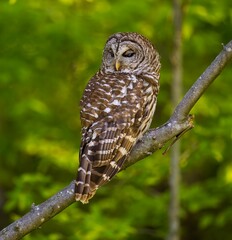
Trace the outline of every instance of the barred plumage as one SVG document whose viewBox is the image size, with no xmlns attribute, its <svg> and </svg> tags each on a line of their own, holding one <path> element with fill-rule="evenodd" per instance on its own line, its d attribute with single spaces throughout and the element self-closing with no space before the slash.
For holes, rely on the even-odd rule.
<svg viewBox="0 0 232 240">
<path fill-rule="evenodd" d="M 80 164 L 75 188 L 76 200 L 85 203 L 93 196 L 98 188 L 109 181 L 122 167 L 131 150 L 135 144 L 142 136 L 150 126 L 155 109 L 159 87 L 158 83 L 160 66 L 159 55 L 151 43 L 144 37 L 136 33 L 118 33 L 111 36 L 108 40 L 104 49 L 102 67 L 92 78 L 88 84 L 81 100 L 81 114 L 82 136 L 80 151 Z"/>
</svg>

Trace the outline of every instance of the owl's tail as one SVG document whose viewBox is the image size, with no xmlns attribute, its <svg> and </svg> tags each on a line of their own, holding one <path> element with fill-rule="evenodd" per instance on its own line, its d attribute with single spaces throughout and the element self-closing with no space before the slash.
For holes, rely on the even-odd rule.
<svg viewBox="0 0 232 240">
<path fill-rule="evenodd" d="M 80 166 L 78 169 L 78 174 L 77 179 L 75 183 L 75 199 L 76 201 L 80 201 L 84 204 L 88 203 L 88 200 L 92 198 L 98 188 L 91 180 L 92 163 L 91 162 L 85 154 L 83 154 L 82 157 L 80 164 Z"/>
<path fill-rule="evenodd" d="M 116 123 L 112 122 L 107 125 L 107 130 L 103 129 L 99 135 L 95 134 L 91 135 L 97 137 L 90 139 L 93 141 L 87 141 L 87 144 L 82 144 L 80 152 L 80 166 L 78 170 L 78 175 L 75 186 L 75 197 L 76 201 L 80 201 L 83 203 L 88 203 L 88 200 L 92 198 L 96 192 L 99 187 L 105 184 L 111 180 L 114 175 L 118 173 L 121 169 L 126 159 L 132 148 L 135 143 L 135 139 L 132 135 L 126 134 L 126 129 L 121 129 L 117 127 Z"/>
</svg>

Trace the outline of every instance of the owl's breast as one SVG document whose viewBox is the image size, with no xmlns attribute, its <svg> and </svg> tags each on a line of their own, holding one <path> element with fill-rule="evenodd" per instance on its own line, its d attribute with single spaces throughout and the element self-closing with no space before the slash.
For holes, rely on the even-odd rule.
<svg viewBox="0 0 232 240">
<path fill-rule="evenodd" d="M 85 93 L 82 98 L 81 103 L 81 119 L 82 125 L 87 127 L 97 121 L 103 119 L 106 121 L 112 121 L 127 122 L 131 119 L 135 118 L 136 114 L 143 115 L 148 107 L 146 103 L 147 101 L 150 102 L 153 89 L 151 85 L 142 78 L 134 75 L 128 74 L 108 74 L 99 76 L 98 77 L 96 82 L 96 78 L 92 79 L 85 89 Z"/>
</svg>

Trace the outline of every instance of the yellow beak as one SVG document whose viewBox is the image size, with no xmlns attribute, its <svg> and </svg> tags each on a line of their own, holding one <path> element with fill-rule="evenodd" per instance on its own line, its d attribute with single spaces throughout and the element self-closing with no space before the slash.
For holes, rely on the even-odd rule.
<svg viewBox="0 0 232 240">
<path fill-rule="evenodd" d="M 116 59 L 115 68 L 117 71 L 119 70 L 121 65 L 119 61 L 117 60 Z"/>
</svg>

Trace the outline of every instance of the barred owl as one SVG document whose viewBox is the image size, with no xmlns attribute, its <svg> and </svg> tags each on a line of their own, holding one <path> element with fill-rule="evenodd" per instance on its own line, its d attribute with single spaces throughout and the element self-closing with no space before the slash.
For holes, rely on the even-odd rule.
<svg viewBox="0 0 232 240">
<path fill-rule="evenodd" d="M 109 37 L 104 48 L 102 64 L 100 69 L 90 80 L 84 92 L 81 102 L 81 114 L 82 136 L 80 149 L 79 166 L 77 179 L 75 185 L 75 199 L 84 203 L 88 203 L 89 198 L 92 198 L 98 188 L 111 180 L 112 177 L 119 172 L 135 144 L 149 128 L 155 110 L 159 88 L 159 81 L 160 62 L 158 53 L 150 42 L 146 38 L 139 34 L 125 32 L 127 33 L 117 33 Z"/>
</svg>

